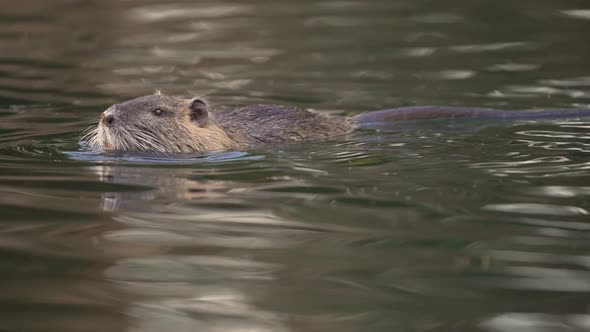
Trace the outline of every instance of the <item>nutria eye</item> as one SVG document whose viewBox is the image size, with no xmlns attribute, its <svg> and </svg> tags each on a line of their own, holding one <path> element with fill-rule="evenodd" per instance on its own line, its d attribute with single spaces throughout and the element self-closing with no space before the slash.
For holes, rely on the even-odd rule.
<svg viewBox="0 0 590 332">
<path fill-rule="evenodd" d="M 157 116 L 161 116 L 163 114 L 163 110 L 158 108 L 159 109 L 155 109 L 153 112 L 153 114 Z"/>
</svg>

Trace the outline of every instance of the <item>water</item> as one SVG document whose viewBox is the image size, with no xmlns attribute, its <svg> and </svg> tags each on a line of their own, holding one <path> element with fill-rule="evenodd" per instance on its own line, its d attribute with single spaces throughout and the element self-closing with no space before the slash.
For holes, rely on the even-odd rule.
<svg viewBox="0 0 590 332">
<path fill-rule="evenodd" d="M 432 121 L 403 124 L 378 131 L 365 131 L 329 141 L 180 156 L 90 152 L 78 144 L 78 137 L 109 104 L 162 89 L 166 94 L 205 95 L 215 105 L 263 103 L 303 106 L 323 111 L 359 112 L 397 106 L 433 104 L 509 108 L 590 106 L 590 7 L 586 1 L 281 1 L 56 1 L 1 1 L 0 22 L 0 331 L 576 331 L 590 330 L 589 161 L 589 119 L 512 123 Z"/>
</svg>

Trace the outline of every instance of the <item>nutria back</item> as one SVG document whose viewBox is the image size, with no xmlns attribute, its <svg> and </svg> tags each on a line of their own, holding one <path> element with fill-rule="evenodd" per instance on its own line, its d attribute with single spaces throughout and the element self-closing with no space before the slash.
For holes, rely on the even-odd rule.
<svg viewBox="0 0 590 332">
<path fill-rule="evenodd" d="M 297 141 L 322 139 L 347 133 L 354 128 L 350 119 L 339 115 L 329 115 L 319 114 L 305 109 L 275 105 L 252 105 L 239 108 L 220 110 L 210 113 L 213 119 L 225 132 L 231 138 L 242 145 L 276 144 Z"/>
</svg>

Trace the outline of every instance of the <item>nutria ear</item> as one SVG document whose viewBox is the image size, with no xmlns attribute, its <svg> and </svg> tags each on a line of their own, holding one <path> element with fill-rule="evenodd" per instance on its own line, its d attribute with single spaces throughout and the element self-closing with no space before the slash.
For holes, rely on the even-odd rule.
<svg viewBox="0 0 590 332">
<path fill-rule="evenodd" d="M 208 119 L 208 106 L 205 100 L 197 97 L 192 99 L 189 106 L 190 110 L 190 120 L 198 126 L 203 127 L 207 123 Z"/>
</svg>

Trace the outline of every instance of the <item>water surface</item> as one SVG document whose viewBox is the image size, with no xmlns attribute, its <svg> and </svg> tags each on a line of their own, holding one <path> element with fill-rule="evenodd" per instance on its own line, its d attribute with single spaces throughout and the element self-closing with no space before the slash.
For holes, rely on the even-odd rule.
<svg viewBox="0 0 590 332">
<path fill-rule="evenodd" d="M 215 105 L 270 103 L 307 107 L 323 112 L 359 112 L 397 106 L 436 104 L 506 108 L 590 107 L 590 6 L 584 1 L 276 1 L 24 1 L 0 3 L 0 185 L 0 331 L 589 331 L 590 249 L 589 240 L 590 140 L 588 119 L 508 123 L 432 121 L 391 126 L 378 131 L 364 131 L 328 141 L 190 155 L 164 156 L 92 152 L 77 144 L 80 135 L 110 104 L 160 89 L 165 93 L 207 97 Z"/>
</svg>

